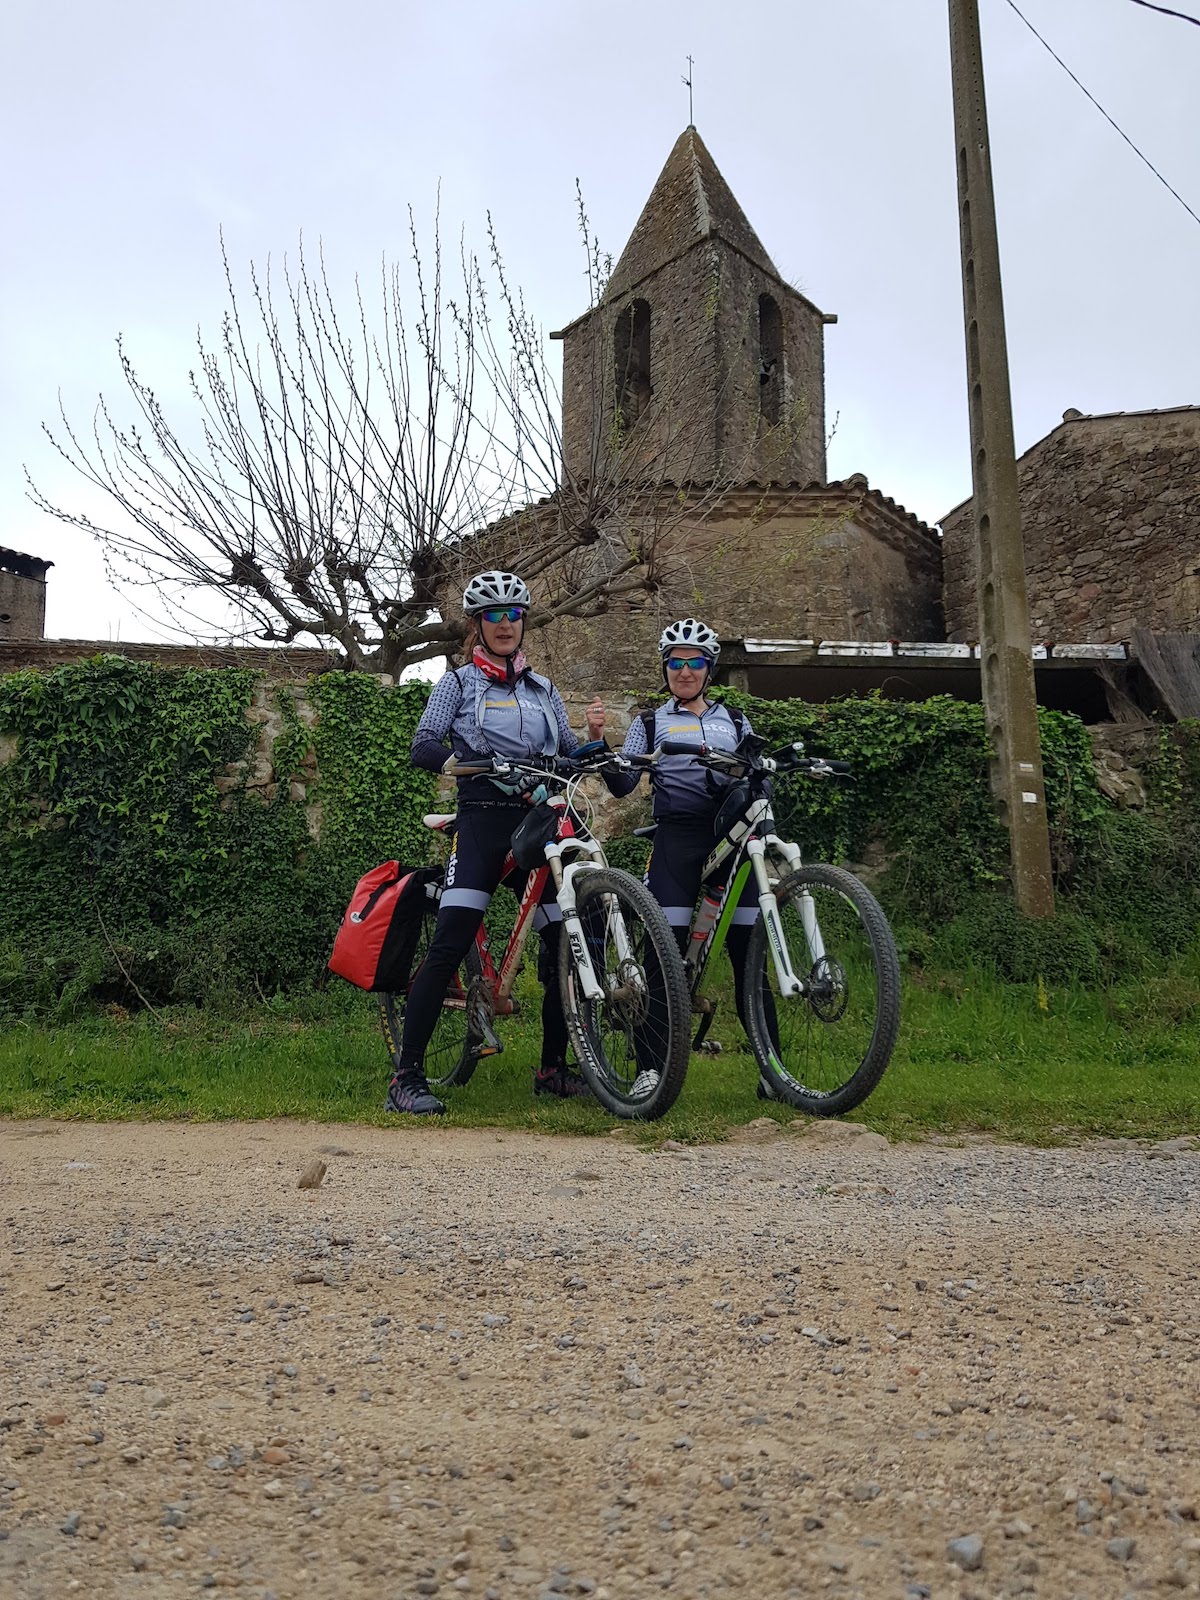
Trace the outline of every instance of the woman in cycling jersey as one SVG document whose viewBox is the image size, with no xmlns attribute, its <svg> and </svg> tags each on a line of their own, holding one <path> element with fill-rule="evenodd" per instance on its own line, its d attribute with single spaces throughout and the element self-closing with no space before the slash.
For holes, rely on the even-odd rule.
<svg viewBox="0 0 1200 1600">
<path fill-rule="evenodd" d="M 682 953 L 686 954 L 688 931 L 701 886 L 704 861 L 715 847 L 714 821 L 730 779 L 701 766 L 695 758 L 685 754 L 662 755 L 651 774 L 654 818 L 658 824 L 645 880 L 675 932 Z M 624 755 L 649 754 L 667 741 L 732 752 L 752 727 L 742 712 L 708 700 L 705 695 L 721 650 L 717 633 L 700 620 L 689 618 L 673 622 L 662 633 L 659 642 L 668 701 L 632 721 L 623 746 Z M 744 984 L 745 958 L 751 930 L 760 913 L 755 882 L 748 880 L 727 935 L 726 946 L 734 970 L 736 1007 L 744 1029 L 748 1029 Z M 632 792 L 641 774 L 605 776 L 610 791 L 620 796 Z M 648 1066 L 635 1079 L 633 1094 L 650 1093 L 658 1075 Z"/>
<path fill-rule="evenodd" d="M 530 670 L 521 647 L 530 594 L 525 582 L 512 573 L 490 570 L 471 578 L 462 600 L 469 621 L 465 665 L 446 673 L 434 687 L 415 734 L 410 754 L 415 765 L 440 773 L 450 761 L 481 761 L 493 756 L 521 759 L 569 754 L 579 747 L 561 697 L 549 679 Z M 424 1058 L 448 985 L 470 947 L 501 874 L 513 831 L 528 813 L 522 782 L 476 775 L 458 779 L 458 820 L 434 935 L 408 996 L 397 1070 L 388 1088 L 386 1110 L 421 1115 L 442 1114 L 446 1106 L 431 1092 L 424 1074 Z M 581 1077 L 566 1067 L 567 1032 L 556 978 L 561 916 L 550 885 L 534 918 L 542 940 L 538 972 L 545 986 L 541 1063 L 534 1076 L 534 1093 L 570 1097 L 589 1093 Z M 604 710 L 598 699 L 586 712 L 590 740 L 603 737 Z"/>
</svg>

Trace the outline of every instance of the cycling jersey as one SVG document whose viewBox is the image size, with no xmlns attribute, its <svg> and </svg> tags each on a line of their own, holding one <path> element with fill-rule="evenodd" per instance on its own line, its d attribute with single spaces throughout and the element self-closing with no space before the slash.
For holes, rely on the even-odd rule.
<svg viewBox="0 0 1200 1600">
<path fill-rule="evenodd" d="M 673 700 L 658 707 L 654 715 L 653 745 L 648 747 L 646 726 L 640 717 L 631 722 L 621 753 L 635 756 L 648 753 L 666 741 L 733 752 L 743 735 L 752 731 L 749 721 L 742 715 L 740 729 L 727 707 L 711 703 L 702 714 L 686 710 Z M 656 820 L 683 816 L 713 818 L 729 779 L 703 767 L 689 755 L 662 755 L 650 778 L 654 793 L 653 814 Z M 631 792 L 641 776 L 639 771 L 605 778 L 611 792 L 619 796 Z"/>
<path fill-rule="evenodd" d="M 444 675 L 433 689 L 410 748 L 414 765 L 439 773 L 452 754 L 462 760 L 481 760 L 493 755 L 525 760 L 574 751 L 580 743 L 569 727 L 565 706 L 551 682 L 526 668 L 521 655 L 501 666 L 483 656 Z M 469 949 L 501 875 L 514 830 L 529 813 L 528 806 L 483 776 L 458 779 L 460 813 L 433 938 L 408 995 L 400 1053 L 400 1069 L 419 1067 L 439 1018 L 448 983 Z M 552 878 L 548 880 L 533 922 L 541 937 L 539 976 L 544 984 L 542 1068 L 560 1070 L 566 1058 L 567 1035 L 557 978 L 557 954 L 562 925 Z M 527 874 L 517 871 L 508 882 L 520 894 Z"/>
<path fill-rule="evenodd" d="M 572 753 L 580 743 L 568 724 L 566 707 L 552 682 L 527 668 L 508 677 L 497 677 L 472 662 L 447 673 L 435 685 L 415 733 L 411 752 L 413 764 L 438 773 L 452 755 L 462 760 L 481 760 L 493 755 L 521 759 Z M 459 778 L 460 805 L 504 803 L 489 778 Z"/>
</svg>

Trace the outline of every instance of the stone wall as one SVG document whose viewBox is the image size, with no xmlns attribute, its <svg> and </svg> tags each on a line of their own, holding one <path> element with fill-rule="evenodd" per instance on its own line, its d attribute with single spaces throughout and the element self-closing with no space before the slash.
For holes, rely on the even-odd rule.
<svg viewBox="0 0 1200 1600">
<path fill-rule="evenodd" d="M 99 654 L 114 654 L 133 660 L 177 667 L 236 667 L 263 672 L 279 681 L 305 678 L 341 668 L 341 659 L 335 652 L 316 649 L 159 644 L 142 642 L 36 639 L 6 641 L 0 633 L 0 675 L 29 668 L 44 670 L 81 661 Z"/>
<path fill-rule="evenodd" d="M 1200 407 L 1176 410 L 1088 417 L 1068 411 L 1062 423 L 1019 460 L 1019 480 L 1033 639 L 1077 643 L 1127 640 L 1137 624 L 1159 631 L 1200 630 Z M 969 500 L 942 519 L 947 637 L 959 641 L 978 638 L 977 595 L 972 504 Z"/>
<path fill-rule="evenodd" d="M 824 316 L 813 305 L 743 256 L 729 249 L 719 260 L 719 309 L 715 321 L 717 388 L 716 447 L 718 464 L 740 476 L 759 480 L 824 484 L 826 477 L 824 363 Z M 759 298 L 767 295 L 778 307 L 782 322 L 782 345 L 780 366 L 769 374 L 768 384 L 778 386 L 779 424 L 772 429 L 763 413 L 764 397 L 761 368 Z"/>
<path fill-rule="evenodd" d="M 548 670 L 564 693 L 611 692 L 660 684 L 657 639 L 664 624 L 680 616 L 699 615 L 726 638 L 941 639 L 939 549 L 930 531 L 857 480 L 812 490 L 744 486 L 723 496 L 704 520 L 675 529 L 667 579 L 657 592 L 614 603 L 605 615 L 591 620 L 566 619 L 530 635 L 530 654 Z"/>
<path fill-rule="evenodd" d="M 681 482 L 713 476 L 715 447 L 712 393 L 715 386 L 715 347 L 712 322 L 702 312 L 707 283 L 706 250 L 698 248 L 664 268 L 633 293 L 608 301 L 563 331 L 563 453 L 566 470 L 572 477 L 590 480 L 602 476 L 602 463 L 611 456 L 616 430 L 617 377 L 615 339 L 617 320 L 636 298 L 650 301 L 650 394 L 630 433 L 638 454 L 629 460 L 629 471 L 636 479 L 644 475 Z"/>
<path fill-rule="evenodd" d="M 214 770 L 214 785 L 228 805 L 241 790 L 269 805 L 284 787 L 291 802 L 304 806 L 307 826 L 313 838 L 320 838 L 323 815 L 319 800 L 308 798 L 320 775 L 315 754 L 310 748 L 296 771 L 278 772 L 273 765 L 274 746 L 288 725 L 278 702 L 281 695 L 289 697 L 299 722 L 311 730 L 320 718 L 305 680 L 337 666 L 326 658 L 323 666 L 315 659 L 323 654 L 316 651 L 230 651 L 205 653 L 198 648 L 175 647 L 127 646 L 120 651 L 104 651 L 171 667 L 200 666 L 217 671 L 234 667 L 253 669 L 264 674 L 253 688 L 245 720 L 255 729 L 255 741 L 247 757 Z M 587 786 L 599 837 L 606 838 L 625 832 L 648 818 L 648 787 L 644 784 L 628 798 L 617 801 L 597 782 Z M 96 655 L 103 647 L 95 643 L 49 641 L 42 660 L 22 660 L 18 666 L 46 670 Z M 610 744 L 619 747 L 640 705 L 634 696 L 621 693 L 606 695 L 607 733 Z M 593 687 L 562 688 L 571 726 L 586 740 L 585 708 L 594 698 Z M 16 736 L 0 731 L 0 768 L 13 759 L 18 749 Z M 455 785 L 452 779 L 443 779 L 440 804 L 453 810 Z M 0 652 L 0 673 L 17 669 L 3 659 L 11 652 Z M 391 676 L 377 675 L 383 687 L 393 687 Z M 240 656 L 235 660 L 215 660 L 213 655 Z M 250 656 L 265 657 L 266 661 L 247 660 Z"/>
<path fill-rule="evenodd" d="M 708 239 L 651 274 L 649 278 L 571 325 L 563 334 L 563 449 L 569 472 L 587 478 L 613 437 L 616 400 L 615 331 L 618 319 L 635 299 L 650 304 L 650 380 L 654 391 L 640 420 L 640 465 L 655 481 L 706 482 L 721 478 L 821 482 L 825 479 L 823 315 L 802 297 L 719 240 Z M 782 425 L 769 430 L 761 415 L 758 319 L 760 294 L 770 294 L 781 310 L 783 330 Z"/>
</svg>

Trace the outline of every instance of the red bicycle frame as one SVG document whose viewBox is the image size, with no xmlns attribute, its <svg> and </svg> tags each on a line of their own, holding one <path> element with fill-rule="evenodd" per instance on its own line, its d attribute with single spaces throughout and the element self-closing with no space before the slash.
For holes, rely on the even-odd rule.
<svg viewBox="0 0 1200 1600">
<path fill-rule="evenodd" d="M 475 941 L 483 976 L 490 993 L 494 1015 L 511 1015 L 516 1009 L 512 991 L 534 915 L 540 904 L 547 884 L 551 877 L 551 867 L 548 860 L 529 874 L 521 895 L 516 918 L 498 966 L 493 959 L 485 924 L 481 922 Z M 576 830 L 569 812 L 564 805 L 555 837 L 558 842 L 576 836 Z M 465 1005 L 466 998 L 456 973 L 445 1003 L 451 1006 Z M 511 853 L 506 856 L 500 882 L 520 871 Z"/>
</svg>

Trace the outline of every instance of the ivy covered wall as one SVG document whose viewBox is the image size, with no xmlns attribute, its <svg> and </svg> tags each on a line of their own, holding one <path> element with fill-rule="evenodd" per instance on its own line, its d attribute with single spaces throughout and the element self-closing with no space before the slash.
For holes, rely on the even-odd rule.
<svg viewBox="0 0 1200 1600">
<path fill-rule="evenodd" d="M 389 856 L 414 865 L 429 859 L 431 839 L 420 817 L 435 805 L 435 780 L 409 763 L 410 742 L 429 690 L 424 683 L 388 688 L 370 676 L 336 673 L 283 687 L 240 669 L 169 668 L 102 655 L 48 672 L 24 671 L 0 679 L 0 1015 L 68 1013 L 82 1002 L 233 1004 L 319 980 L 348 892 L 362 872 Z M 912 962 L 987 960 L 1009 977 L 1101 981 L 1129 968 L 1148 971 L 1195 945 L 1200 911 L 1200 729 L 1192 723 L 1162 729 L 1146 779 L 1151 805 L 1144 814 L 1119 811 L 1100 793 L 1087 732 L 1074 717 L 1042 712 L 1042 734 L 1060 911 L 1050 925 L 1022 924 L 1005 892 L 1005 840 L 991 809 L 981 708 L 944 698 L 911 705 L 871 698 L 820 705 L 732 696 L 771 742 L 802 738 L 809 749 L 853 762 L 853 783 L 791 781 L 777 794 L 776 815 L 809 856 L 859 863 L 876 884 Z M 614 862 L 639 870 L 644 843 L 623 837 L 609 847 Z"/>
<path fill-rule="evenodd" d="M 982 961 L 1012 980 L 1103 982 L 1136 972 L 1151 975 L 1186 951 L 1200 951 L 1200 724 L 1163 725 L 1144 774 L 1152 804 L 1143 812 L 1121 810 L 1106 799 L 1098 784 L 1091 739 L 1078 717 L 1038 708 L 1058 912 L 1050 921 L 1032 922 L 1019 916 L 1007 891 L 1007 839 L 992 808 L 982 707 L 940 696 L 913 705 L 872 697 L 813 706 L 794 701 L 743 701 L 756 729 L 773 741 L 801 737 L 809 748 L 853 761 L 853 783 L 795 781 L 781 793 L 779 810 L 810 855 L 879 861 L 876 885 L 911 957 L 956 967 Z"/>
<path fill-rule="evenodd" d="M 241 670 L 172 669 L 106 656 L 46 673 L 27 671 L 0 680 L 0 1010 L 68 1009 L 80 998 L 217 1001 L 292 986 L 318 977 L 351 886 L 365 869 L 388 857 L 416 863 L 428 859 L 428 835 L 419 818 L 433 802 L 434 780 L 407 760 L 412 736 L 429 690 L 425 684 L 387 688 L 369 676 L 334 673 L 309 682 L 304 695 Z"/>
</svg>

